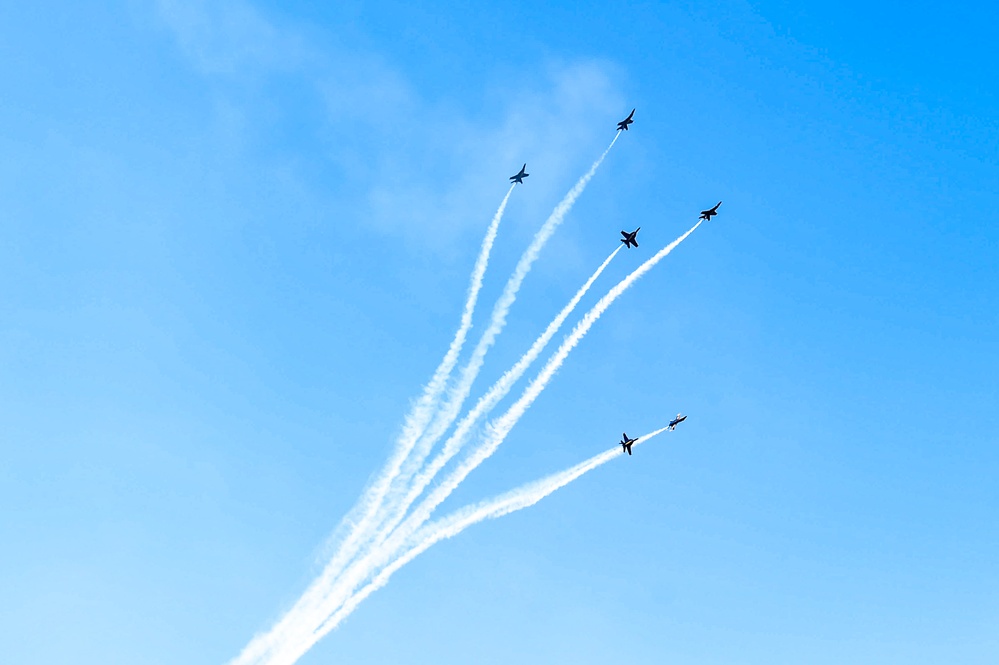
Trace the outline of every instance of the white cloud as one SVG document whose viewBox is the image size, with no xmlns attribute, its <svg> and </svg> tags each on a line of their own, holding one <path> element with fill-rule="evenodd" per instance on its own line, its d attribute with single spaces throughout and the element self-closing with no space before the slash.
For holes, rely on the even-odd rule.
<svg viewBox="0 0 999 665">
<path fill-rule="evenodd" d="M 206 74 L 223 75 L 291 68 L 300 65 L 307 57 L 306 41 L 293 30 L 280 28 L 249 4 L 235 0 L 217 0 L 213 2 L 201 2 L 185 0 L 158 0 L 157 9 L 160 17 L 174 33 L 183 52 L 199 70 Z"/>
<path fill-rule="evenodd" d="M 246 3 L 233 0 L 205 4 L 173 0 L 160 0 L 160 14 L 197 70 L 219 83 L 214 107 L 227 115 L 214 120 L 221 126 L 248 133 L 247 141 L 273 143 L 269 123 L 307 123 L 295 129 L 312 134 L 307 156 L 281 153 L 283 177 L 297 170 L 301 191 L 309 191 L 310 206 L 320 205 L 328 222 L 393 235 L 419 246 L 433 245 L 437 251 L 452 252 L 448 244 L 468 241 L 464 231 L 480 233 L 506 189 L 507 177 L 527 162 L 532 177 L 515 198 L 519 214 L 510 223 L 526 236 L 548 215 L 552 207 L 606 145 L 625 106 L 615 83 L 616 68 L 608 62 L 588 61 L 544 64 L 518 74 L 517 80 L 484 80 L 478 89 L 462 89 L 433 100 L 422 95 L 407 80 L 403 70 L 381 54 L 334 46 L 336 39 L 320 39 L 320 28 L 277 22 Z M 300 95 L 286 101 L 257 84 L 235 92 L 233 82 L 264 79 L 292 77 Z M 300 109 L 303 95 L 311 105 L 309 114 Z"/>
</svg>

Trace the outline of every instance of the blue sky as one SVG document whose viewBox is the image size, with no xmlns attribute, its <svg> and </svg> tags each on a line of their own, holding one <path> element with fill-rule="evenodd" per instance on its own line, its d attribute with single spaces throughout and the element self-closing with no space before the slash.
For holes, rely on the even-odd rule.
<svg viewBox="0 0 999 665">
<path fill-rule="evenodd" d="M 999 81 L 992 4 L 909 3 L 903 11 L 866 4 L 739 3 L 407 3 L 127 2 L 11 4 L 0 22 L 0 271 L 0 584 L 0 640 L 11 663 L 223 663 L 291 605 L 320 567 L 322 544 L 387 457 L 409 404 L 438 363 L 455 329 L 478 243 L 513 174 L 525 160 L 532 175 L 510 200 L 480 302 L 478 325 L 540 222 L 613 137 L 614 124 L 637 106 L 637 115 L 530 274 L 479 383 L 479 392 L 515 360 L 613 247 L 619 230 L 641 226 L 640 248 L 619 254 L 584 306 L 691 225 L 698 210 L 724 199 L 719 214 L 610 308 L 496 455 L 448 500 L 453 508 L 576 463 L 629 434 L 653 431 L 680 410 L 691 415 L 679 429 L 586 476 L 528 510 L 477 526 L 415 559 L 300 662 L 305 663 L 688 662 L 692 663 L 995 662 L 999 656 L 999 218 Z"/>
</svg>

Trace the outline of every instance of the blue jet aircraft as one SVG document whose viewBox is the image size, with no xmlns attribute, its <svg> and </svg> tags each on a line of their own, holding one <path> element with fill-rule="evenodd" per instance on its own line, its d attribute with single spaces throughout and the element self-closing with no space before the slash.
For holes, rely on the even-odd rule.
<svg viewBox="0 0 999 665">
<path fill-rule="evenodd" d="M 626 451 L 630 456 L 632 453 L 632 444 L 638 439 L 632 439 L 628 437 L 626 433 L 623 433 L 623 437 L 619 444 L 622 445 L 623 451 Z"/>
<path fill-rule="evenodd" d="M 707 210 L 701 211 L 699 219 L 706 221 L 710 221 L 710 217 L 717 215 L 717 209 L 722 204 L 720 200 L 714 207 Z"/>
<path fill-rule="evenodd" d="M 633 117 L 635 112 L 634 108 L 627 118 L 617 124 L 617 131 L 629 129 L 628 125 L 633 124 Z"/>
<path fill-rule="evenodd" d="M 523 184 L 523 178 L 527 177 L 531 174 L 526 173 L 526 162 L 519 173 L 509 178 L 512 182 Z"/>
<path fill-rule="evenodd" d="M 636 235 L 640 228 L 639 226 L 635 231 L 629 233 L 622 230 L 620 235 L 624 236 L 621 242 L 625 243 L 625 246 L 629 248 L 633 246 L 637 248 L 638 244 L 636 239 Z"/>
</svg>

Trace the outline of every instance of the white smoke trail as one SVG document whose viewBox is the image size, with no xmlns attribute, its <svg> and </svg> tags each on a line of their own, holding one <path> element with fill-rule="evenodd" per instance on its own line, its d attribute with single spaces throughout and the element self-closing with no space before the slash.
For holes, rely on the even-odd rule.
<svg viewBox="0 0 999 665">
<path fill-rule="evenodd" d="M 396 545 L 407 538 L 428 519 L 433 510 L 476 468 L 496 450 L 522 416 L 544 389 L 570 353 L 607 308 L 626 290 L 688 237 L 702 222 L 698 221 L 695 225 L 648 260 L 619 282 L 588 311 L 516 402 L 498 419 L 487 426 L 486 440 L 460 463 L 456 469 L 419 504 L 391 538 Z"/>
<path fill-rule="evenodd" d="M 537 357 L 609 264 L 622 248 L 618 246 L 594 272 L 515 365 L 503 375 L 477 403 L 471 412 L 464 417 L 438 457 L 416 478 L 409 494 L 399 503 L 390 499 L 387 504 L 394 514 L 390 520 L 382 525 L 368 552 L 375 552 L 404 517 L 406 511 L 436 474 L 458 451 L 476 422 L 502 399 Z M 325 603 L 313 605 L 309 616 L 300 615 L 298 619 L 303 626 L 317 625 L 325 620 L 367 575 L 365 565 L 374 555 L 363 557 L 346 571 L 343 578 L 334 580 L 332 586 L 327 586 Z M 283 653 L 284 660 L 273 660 L 268 663 L 291 663 L 311 647 L 311 642 L 305 647 L 300 640 L 287 640 L 291 653 Z"/>
<path fill-rule="evenodd" d="M 355 589 L 375 571 L 386 565 L 397 550 L 402 547 L 429 518 L 433 511 L 466 477 L 496 450 L 522 415 L 544 389 L 569 354 L 608 307 L 628 288 L 687 238 L 702 223 L 698 221 L 691 229 L 665 247 L 613 287 L 581 320 L 516 402 L 494 423 L 490 423 L 486 440 L 476 449 L 437 487 L 416 508 L 382 545 L 356 561 L 336 582 L 323 607 L 324 617 L 331 617 L 353 594 Z M 290 660 L 272 661 L 283 665 L 292 663 L 328 631 L 318 631 L 305 647 L 302 643 L 288 645 L 292 652 Z"/>
<path fill-rule="evenodd" d="M 435 411 L 471 327 L 474 311 L 490 256 L 504 212 L 515 186 L 511 184 L 488 227 L 471 275 L 466 300 L 458 329 L 445 355 L 419 399 L 406 418 L 401 435 L 390 459 L 382 471 L 365 491 L 358 503 L 344 519 L 344 524 L 349 526 L 349 533 L 337 548 L 333 557 L 291 610 L 268 632 L 254 637 L 240 655 L 232 661 L 232 665 L 254 662 L 272 648 L 275 641 L 286 639 L 301 626 L 301 615 L 321 601 L 328 587 L 367 540 L 378 523 L 378 514 L 391 485 Z"/>
<path fill-rule="evenodd" d="M 374 579 L 352 596 L 321 627 L 317 633 L 317 640 L 341 623 L 369 595 L 387 584 L 392 574 L 433 545 L 442 540 L 451 538 L 470 526 L 487 519 L 495 519 L 513 512 L 529 507 L 588 472 L 621 455 L 623 451 L 613 448 L 561 472 L 525 485 L 499 496 L 459 510 L 450 515 L 425 525 L 410 539 L 410 548 L 380 571 Z M 633 448 L 666 431 L 669 427 L 664 427 L 638 438 L 633 444 Z"/>
<path fill-rule="evenodd" d="M 547 241 L 554 233 L 596 172 L 621 134 L 617 133 L 609 145 L 554 209 L 521 257 L 494 308 L 489 326 L 484 332 L 467 363 L 462 370 L 457 384 L 450 392 L 447 401 L 434 415 L 430 425 L 419 438 L 419 444 L 411 458 L 404 458 L 405 468 L 396 471 L 391 479 L 398 485 L 404 485 L 422 466 L 434 444 L 454 421 L 463 404 L 482 365 L 486 354 L 505 325 L 506 316 L 516 297 L 520 287 Z M 338 557 L 339 567 L 331 571 L 331 575 L 324 574 L 317 584 L 310 587 L 309 621 L 296 616 L 295 621 L 300 625 L 310 625 L 313 617 L 328 617 L 324 609 L 338 603 L 339 594 L 332 589 L 340 587 L 336 579 L 344 563 L 350 562 L 350 557 Z M 387 516 L 384 511 L 378 514 L 369 511 L 370 518 L 365 534 L 371 534 L 375 529 L 383 535 L 378 542 L 383 541 L 387 530 L 376 528 Z M 363 543 L 359 543 L 350 553 L 351 558 Z M 387 492 L 391 482 L 384 485 Z M 242 661 L 231 665 L 244 665 Z"/>
<path fill-rule="evenodd" d="M 407 510 L 436 475 L 459 450 L 467 440 L 472 429 L 481 417 L 490 412 L 509 392 L 512 387 L 537 358 L 593 284 L 624 246 L 619 246 L 609 255 L 552 321 L 527 351 L 479 400 L 471 411 L 463 417 L 445 443 L 442 450 L 414 480 L 408 493 L 402 501 L 390 507 L 394 514 L 381 528 L 382 539 L 371 546 L 375 548 L 387 537 L 403 518 Z"/>
<path fill-rule="evenodd" d="M 619 131 L 608 146 L 590 168 L 576 183 L 559 203 L 536 234 L 520 259 L 494 307 L 489 327 L 484 331 L 469 360 L 462 370 L 457 384 L 452 388 L 444 405 L 437 413 L 421 442 L 413 459 L 415 471 L 423 463 L 435 443 L 454 421 L 470 391 L 489 349 L 504 327 L 509 310 L 515 301 L 520 287 L 546 243 L 554 233 L 594 175 L 620 136 Z"/>
</svg>

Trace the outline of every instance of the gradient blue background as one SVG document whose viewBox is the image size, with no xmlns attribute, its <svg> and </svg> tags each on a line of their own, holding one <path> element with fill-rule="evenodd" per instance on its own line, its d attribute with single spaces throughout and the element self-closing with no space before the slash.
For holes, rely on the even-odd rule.
<svg viewBox="0 0 999 665">
<path fill-rule="evenodd" d="M 580 4 L 573 2 L 410 3 L 122 1 L 106 3 L 4 3 L 0 16 L 0 640 L 6 663 L 222 663 L 291 604 L 319 568 L 323 542 L 387 456 L 409 404 L 438 362 L 454 330 L 481 235 L 521 162 L 532 175 L 510 201 L 478 312 L 487 312 L 513 264 L 552 207 L 613 137 L 614 124 L 637 106 L 636 117 L 529 276 L 478 389 L 512 363 L 616 243 L 619 229 L 641 226 L 640 249 L 621 253 L 585 304 L 693 223 L 697 211 L 723 199 L 721 211 L 608 311 L 497 454 L 446 504 L 455 507 L 567 466 L 612 445 L 624 428 L 633 436 L 661 426 L 680 409 L 691 416 L 678 430 L 579 480 L 527 511 L 477 526 L 415 560 L 300 662 L 305 663 L 996 663 L 999 659 L 999 132 L 997 11 L 992 3 L 807 6 L 786 2 Z"/>
</svg>

